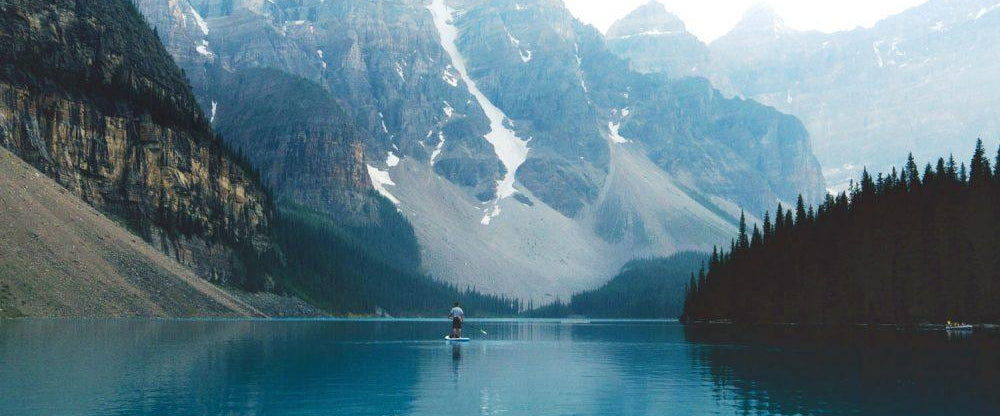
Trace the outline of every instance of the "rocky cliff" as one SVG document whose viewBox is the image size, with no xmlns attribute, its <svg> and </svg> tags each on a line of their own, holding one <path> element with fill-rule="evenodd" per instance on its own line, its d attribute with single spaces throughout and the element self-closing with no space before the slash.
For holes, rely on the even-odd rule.
<svg viewBox="0 0 1000 416">
<path fill-rule="evenodd" d="M 126 1 L 80 0 L 47 1 L 13 0 L 0 4 L 0 143 L 91 205 L 123 223 L 147 241 L 210 280 L 253 288 L 267 287 L 267 279 L 254 264 L 272 253 L 266 230 L 272 215 L 269 198 L 245 167 L 212 132 L 182 74 L 133 5 Z"/>
<path fill-rule="evenodd" d="M 281 71 L 261 68 L 251 68 L 237 73 L 224 72 L 213 77 L 218 81 L 209 86 L 208 92 L 215 99 L 214 128 L 231 144 L 242 151 L 253 165 L 262 172 L 262 180 L 273 190 L 275 197 L 333 215 L 346 222 L 356 223 L 378 218 L 372 195 L 372 184 L 366 168 L 363 136 L 347 114 L 319 84 Z"/>
</svg>

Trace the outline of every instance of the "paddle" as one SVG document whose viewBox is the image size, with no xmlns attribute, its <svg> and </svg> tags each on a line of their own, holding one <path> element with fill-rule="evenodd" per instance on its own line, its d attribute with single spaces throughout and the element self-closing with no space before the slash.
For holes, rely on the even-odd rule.
<svg viewBox="0 0 1000 416">
<path fill-rule="evenodd" d="M 488 335 L 487 331 L 475 326 L 465 324 L 468 326 L 473 329 L 477 330 L 483 334 L 484 335 Z"/>
</svg>

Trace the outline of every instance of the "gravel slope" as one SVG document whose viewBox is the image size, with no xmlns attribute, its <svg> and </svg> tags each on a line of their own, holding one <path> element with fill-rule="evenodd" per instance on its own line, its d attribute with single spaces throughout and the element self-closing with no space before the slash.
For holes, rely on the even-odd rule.
<svg viewBox="0 0 1000 416">
<path fill-rule="evenodd" d="M 219 316 L 235 317 L 264 316 L 258 310 L 195 275 L 189 270 L 156 250 L 64 189 L 5 149 L 0 148 L 0 317 L 34 316 L 53 317 L 174 317 Z"/>
</svg>

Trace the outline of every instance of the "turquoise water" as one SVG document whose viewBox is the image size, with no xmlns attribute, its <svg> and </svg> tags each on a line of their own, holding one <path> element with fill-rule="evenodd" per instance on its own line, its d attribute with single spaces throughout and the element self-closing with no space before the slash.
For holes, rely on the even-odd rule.
<svg viewBox="0 0 1000 416">
<path fill-rule="evenodd" d="M 1000 415 L 998 334 L 982 332 L 950 338 L 946 333 L 886 330 L 809 330 L 790 328 L 739 330 L 718 327 L 689 329 L 673 322 L 628 322 L 562 323 L 555 321 L 507 321 L 469 322 L 489 332 L 487 336 L 466 328 L 473 342 L 450 345 L 441 339 L 448 329 L 448 321 L 185 321 L 161 320 L 0 320 L 0 415 L 150 414 L 317 415 L 700 415 L 704 414 L 821 415 Z"/>
</svg>

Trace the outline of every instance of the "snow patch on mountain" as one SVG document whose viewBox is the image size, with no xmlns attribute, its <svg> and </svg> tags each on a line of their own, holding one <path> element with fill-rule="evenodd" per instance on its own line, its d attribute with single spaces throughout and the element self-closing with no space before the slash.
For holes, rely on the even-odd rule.
<svg viewBox="0 0 1000 416">
<path fill-rule="evenodd" d="M 497 182 L 497 202 L 513 195 L 517 192 L 514 186 L 517 169 L 525 162 L 529 150 L 527 141 L 522 139 L 512 130 L 506 127 L 507 116 L 497 107 L 481 92 L 476 83 L 468 74 L 464 58 L 457 47 L 458 29 L 452 23 L 453 13 L 443 0 L 435 0 L 427 7 L 431 13 L 440 38 L 441 45 L 452 60 L 452 64 L 466 85 L 468 89 L 483 110 L 490 123 L 490 132 L 485 135 L 485 139 L 493 145 L 495 153 L 507 171 L 506 175 Z"/>
<path fill-rule="evenodd" d="M 586 83 L 583 71 L 582 64 L 582 60 L 580 56 L 578 43 L 574 43 L 575 57 L 580 84 L 585 94 L 589 94 L 589 89 Z"/>
<path fill-rule="evenodd" d="M 630 114 L 630 108 L 626 107 L 619 110 L 612 110 L 612 119 L 608 124 L 609 137 L 612 142 L 618 144 L 630 143 L 631 141 L 621 136 L 620 131 L 621 122 Z M 618 121 L 614 120 L 618 117 Z"/>
<path fill-rule="evenodd" d="M 328 65 L 326 61 L 325 62 L 324 54 L 323 50 L 319 49 L 316 52 L 320 60 L 321 66 L 324 69 L 326 69 Z"/>
<path fill-rule="evenodd" d="M 448 65 L 442 75 L 442 79 L 447 83 L 453 87 L 458 87 L 458 78 L 451 72 L 453 68 L 452 65 Z"/>
<path fill-rule="evenodd" d="M 398 63 L 395 63 L 394 68 L 397 74 L 401 80 L 405 82 L 405 77 L 403 69 L 400 63 L 396 62 Z"/>
<path fill-rule="evenodd" d="M 495 205 L 491 208 L 487 208 L 485 211 L 485 216 L 481 219 L 480 223 L 483 225 L 488 225 L 491 223 L 492 219 L 497 217 L 501 214 L 501 209 L 499 205 Z"/>
<path fill-rule="evenodd" d="M 518 51 L 521 58 L 522 62 L 526 63 L 532 60 L 532 51 L 522 49 L 520 45 L 521 42 L 515 37 L 504 24 L 504 29 L 507 35 L 510 42 Z"/>
<path fill-rule="evenodd" d="M 214 57 L 215 55 L 209 48 L 209 44 L 207 40 L 202 40 L 200 45 L 196 45 L 196 51 L 200 54 L 207 57 Z"/>
<path fill-rule="evenodd" d="M 369 164 L 366 164 L 367 169 L 370 179 L 375 190 L 398 206 L 401 202 L 391 193 L 384 187 L 388 186 L 394 186 L 396 185 L 392 180 L 388 171 L 387 170 L 383 171 Z"/>
<path fill-rule="evenodd" d="M 687 32 L 673 31 L 664 31 L 653 29 L 655 30 L 650 30 L 639 33 L 627 35 L 622 36 L 616 39 L 627 39 L 635 37 L 654 36 L 661 36 L 668 35 L 683 34 Z"/>
<path fill-rule="evenodd" d="M 445 136 L 443 131 L 439 131 L 438 135 L 439 137 L 439 141 L 432 152 L 430 158 L 430 163 L 433 167 L 437 158 L 442 151 L 445 143 Z"/>
<path fill-rule="evenodd" d="M 630 141 L 621 136 L 619 132 L 620 127 L 620 123 L 613 122 L 609 122 L 608 127 L 610 134 L 610 138 L 613 143 L 620 144 L 629 143 Z"/>
<path fill-rule="evenodd" d="M 389 133 L 389 132 L 386 125 L 384 120 L 384 116 L 382 112 L 379 112 L 378 115 L 380 119 L 381 129 L 382 129 L 384 133 Z"/>
<path fill-rule="evenodd" d="M 974 19 L 977 20 L 981 18 L 985 15 L 999 8 L 1000 8 L 1000 3 L 999 3 L 992 6 L 985 8 L 980 9 L 978 13 L 976 14 Z"/>
<path fill-rule="evenodd" d="M 194 19 L 196 24 L 202 32 L 204 36 L 209 34 L 209 28 L 207 23 L 197 11 L 194 7 L 190 7 L 190 12 Z"/>
<path fill-rule="evenodd" d="M 389 151 L 387 155 L 386 164 L 390 167 L 394 167 L 398 165 L 401 159 L 397 156 L 391 151 Z"/>
</svg>

